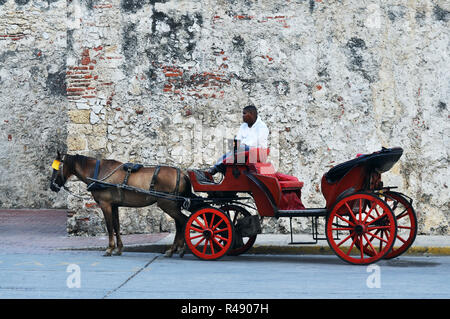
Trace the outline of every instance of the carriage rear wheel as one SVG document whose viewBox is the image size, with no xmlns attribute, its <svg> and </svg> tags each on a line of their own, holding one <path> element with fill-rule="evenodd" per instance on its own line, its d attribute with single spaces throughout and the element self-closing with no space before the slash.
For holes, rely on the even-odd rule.
<svg viewBox="0 0 450 319">
<path fill-rule="evenodd" d="M 211 207 L 207 207 L 199 210 L 194 213 L 189 217 L 185 227 L 185 239 L 188 246 L 194 255 L 201 259 L 205 259 L 210 260 L 217 259 L 225 255 L 233 244 L 233 226 L 226 213 L 219 209 Z"/>
<path fill-rule="evenodd" d="M 352 264 L 369 264 L 377 261 L 387 255 L 391 249 L 396 238 L 397 225 L 395 217 L 391 209 L 387 203 L 373 194 L 367 193 L 356 193 L 343 198 L 333 208 L 327 219 L 326 227 L 327 239 L 330 246 L 339 257 L 345 261 Z M 383 237 L 378 233 L 383 230 Z M 357 249 L 362 246 L 366 249 Z"/>
<path fill-rule="evenodd" d="M 242 254 L 248 251 L 252 247 L 256 240 L 257 235 L 249 236 L 251 237 L 247 237 L 241 236 L 237 231 L 233 234 L 235 235 L 234 244 L 228 252 L 228 255 L 235 256 Z M 236 227 L 239 221 L 243 218 L 252 215 L 246 209 L 240 206 L 236 205 L 225 205 L 219 208 L 227 213 L 230 218 L 232 222 L 234 227 Z"/>
<path fill-rule="evenodd" d="M 412 206 L 411 201 L 406 198 L 403 194 L 397 192 L 385 191 L 380 195 L 390 207 L 395 216 L 397 224 L 397 231 L 395 244 L 392 249 L 383 259 L 391 259 L 397 257 L 405 252 L 412 244 L 416 238 L 417 230 L 417 221 L 416 214 Z M 380 230 L 375 233 L 384 236 L 384 230 Z"/>
</svg>

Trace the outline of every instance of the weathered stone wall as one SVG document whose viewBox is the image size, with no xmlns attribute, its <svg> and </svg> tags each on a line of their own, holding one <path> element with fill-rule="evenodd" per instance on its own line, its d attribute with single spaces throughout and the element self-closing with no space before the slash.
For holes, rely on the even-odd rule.
<svg viewBox="0 0 450 319">
<path fill-rule="evenodd" d="M 358 153 L 368 153 L 385 147 L 400 146 L 404 148 L 403 159 L 384 177 L 386 184 L 396 185 L 415 200 L 414 205 L 419 216 L 420 232 L 430 234 L 449 234 L 449 122 L 448 103 L 449 91 L 448 20 L 450 7 L 443 2 L 427 0 L 415 1 L 317 1 L 309 0 L 287 1 L 197 1 L 113 0 L 87 1 L 73 0 L 66 5 L 66 42 L 60 47 L 66 72 L 67 148 L 72 153 L 150 164 L 168 164 L 184 168 L 207 167 L 225 150 L 224 139 L 233 137 L 240 123 L 242 107 L 252 101 L 271 130 L 271 159 L 279 171 L 297 176 L 304 181 L 303 200 L 307 207 L 317 207 L 325 205 L 320 190 L 320 178 L 331 166 L 354 157 Z M 157 208 L 121 209 L 120 217 L 123 233 L 173 230 L 173 223 Z M 76 213 L 69 221 L 69 232 L 94 234 L 104 231 L 101 213 L 92 201 L 83 201 L 69 195 L 67 206 Z M 266 220 L 265 231 L 284 231 L 288 229 L 287 220 Z M 70 186 L 76 193 L 85 194 L 85 185 L 71 181 Z M 295 227 L 300 230 L 308 229 L 307 220 L 299 220 Z M 54 96 L 47 92 L 44 97 L 50 100 Z M 65 195 L 58 195 L 56 199 L 63 202 Z M 56 110 L 54 102 L 46 111 Z M 38 175 L 49 171 L 40 167 Z M 56 26 L 47 19 L 51 29 Z"/>
<path fill-rule="evenodd" d="M 51 161 L 55 158 L 57 148 L 64 149 L 67 135 L 66 93 L 65 84 L 66 60 L 66 2 L 62 0 L 57 1 L 23 0 L 0 0 L 0 207 L 22 208 L 27 207 L 62 207 L 67 205 L 64 195 L 56 198 L 49 193 L 48 188 Z"/>
</svg>

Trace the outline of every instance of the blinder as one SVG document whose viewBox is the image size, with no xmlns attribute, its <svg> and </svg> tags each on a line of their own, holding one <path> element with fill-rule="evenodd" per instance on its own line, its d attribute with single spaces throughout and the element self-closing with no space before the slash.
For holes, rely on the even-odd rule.
<svg viewBox="0 0 450 319">
<path fill-rule="evenodd" d="M 65 183 L 66 181 L 63 171 L 63 164 L 66 156 L 65 154 L 61 160 L 54 160 L 52 164 L 53 171 L 52 173 L 50 185 L 50 189 L 55 192 L 59 192 Z M 58 178 L 58 173 L 60 173 L 59 176 L 60 177 L 62 181 L 61 185 L 60 185 L 56 182 L 57 176 Z"/>
</svg>

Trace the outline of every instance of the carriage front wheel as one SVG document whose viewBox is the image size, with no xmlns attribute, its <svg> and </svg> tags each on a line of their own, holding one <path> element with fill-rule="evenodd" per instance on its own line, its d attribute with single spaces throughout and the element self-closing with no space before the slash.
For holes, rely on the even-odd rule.
<svg viewBox="0 0 450 319">
<path fill-rule="evenodd" d="M 185 227 L 185 239 L 188 246 L 192 253 L 199 258 L 210 260 L 217 259 L 225 255 L 233 244 L 233 226 L 226 213 L 219 209 L 211 207 L 206 207 L 195 212 L 189 217 Z"/>
<path fill-rule="evenodd" d="M 337 202 L 328 217 L 326 224 L 326 232 L 329 245 L 338 256 L 345 261 L 352 264 L 369 264 L 377 261 L 389 253 L 395 241 L 396 237 L 397 226 L 395 217 L 391 209 L 387 203 L 373 194 L 361 192 L 347 196 Z M 383 236 L 379 235 L 381 230 L 383 231 Z M 367 249 L 357 249 L 362 246 Z"/>
</svg>

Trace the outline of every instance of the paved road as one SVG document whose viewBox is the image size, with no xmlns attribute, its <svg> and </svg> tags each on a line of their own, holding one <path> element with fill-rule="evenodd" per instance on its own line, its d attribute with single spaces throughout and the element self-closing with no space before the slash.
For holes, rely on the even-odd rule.
<svg viewBox="0 0 450 319">
<path fill-rule="evenodd" d="M 103 257 L 99 251 L 68 251 L 34 254 L 0 253 L 0 298 L 91 298 L 95 299 L 108 298 L 225 298 L 229 299 L 252 298 L 390 298 L 450 298 L 450 256 L 416 257 L 409 256 L 389 261 L 383 261 L 371 266 L 354 266 L 346 264 L 333 255 L 320 256 L 306 255 L 301 256 L 283 255 L 244 255 L 236 257 L 225 257 L 217 261 L 203 261 L 189 254 L 182 258 L 166 258 L 156 253 L 138 253 L 126 252 L 123 256 Z"/>
<path fill-rule="evenodd" d="M 102 257 L 103 251 L 73 250 L 59 250 L 63 248 L 76 248 L 91 246 L 106 247 L 107 237 L 68 237 L 65 228 L 66 215 L 64 211 L 0 211 L 0 299 L 23 298 L 27 299 L 48 298 L 68 299 L 85 298 L 97 299 L 154 298 L 190 299 L 195 298 L 257 299 L 326 298 L 420 298 L 450 298 L 450 256 L 404 256 L 390 261 L 384 260 L 372 266 L 355 266 L 347 264 L 334 255 L 308 255 L 301 251 L 296 255 L 280 255 L 271 250 L 273 254 L 243 255 L 236 257 L 225 257 L 217 261 L 203 261 L 188 253 L 184 258 L 164 258 L 156 249 L 138 252 L 126 251 L 122 256 Z M 126 245 L 140 245 L 171 241 L 166 234 L 124 235 Z M 439 239 L 447 249 L 448 237 Z"/>
</svg>

